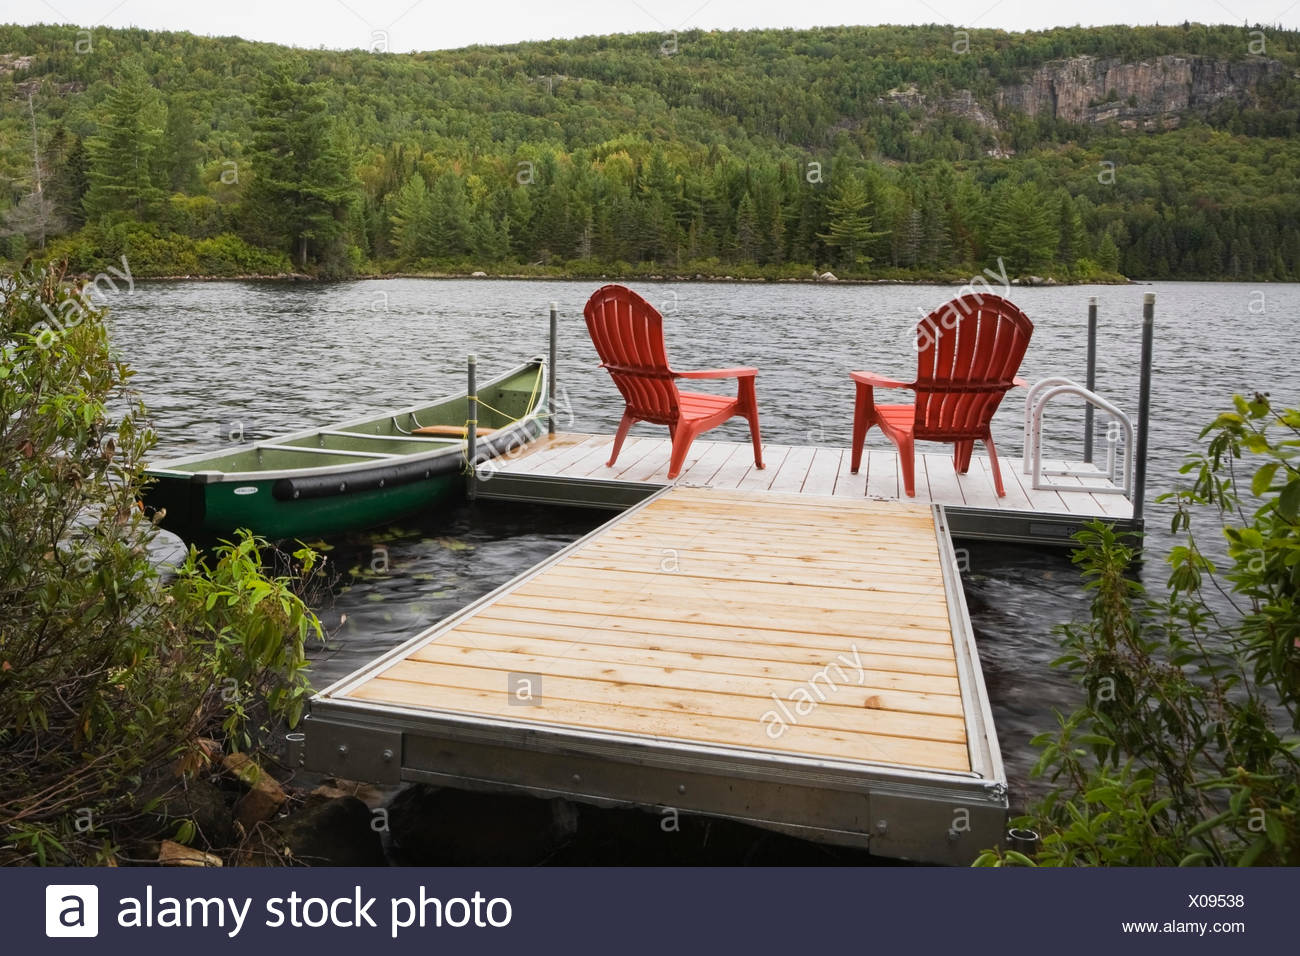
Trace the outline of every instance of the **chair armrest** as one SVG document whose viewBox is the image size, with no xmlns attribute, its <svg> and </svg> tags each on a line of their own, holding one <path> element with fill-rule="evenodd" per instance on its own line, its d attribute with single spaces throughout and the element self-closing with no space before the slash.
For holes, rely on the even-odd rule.
<svg viewBox="0 0 1300 956">
<path fill-rule="evenodd" d="M 681 378 L 690 379 L 715 379 L 755 377 L 759 369 L 752 367 L 737 367 L 726 369 L 717 369 L 686 371 L 675 371 L 675 375 Z"/>
<path fill-rule="evenodd" d="M 1031 384 L 1026 380 L 1018 375 L 1013 378 L 1013 387 L 1027 387 Z"/>
<path fill-rule="evenodd" d="M 892 388 L 913 388 L 915 383 L 907 383 L 891 379 L 870 372 L 856 371 L 850 373 L 853 380 L 858 383 L 875 387 Z"/>
</svg>

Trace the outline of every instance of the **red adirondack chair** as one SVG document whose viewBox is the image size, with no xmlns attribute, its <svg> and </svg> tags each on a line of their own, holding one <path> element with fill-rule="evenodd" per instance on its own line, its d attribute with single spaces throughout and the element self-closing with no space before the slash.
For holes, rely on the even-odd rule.
<svg viewBox="0 0 1300 956">
<path fill-rule="evenodd" d="M 669 426 L 672 442 L 668 478 L 677 478 L 694 438 L 733 417 L 745 417 L 749 423 L 756 467 L 763 468 L 755 380 L 758 369 L 750 367 L 679 372 L 671 368 L 665 351 L 661 314 L 634 292 L 620 285 L 606 285 L 594 293 L 583 310 L 587 326 L 603 366 L 611 375 L 626 404 L 607 466 L 613 466 L 632 423 L 642 421 Z M 676 379 L 717 379 L 732 378 L 739 380 L 736 398 L 678 390 Z"/>
<path fill-rule="evenodd" d="M 975 440 L 982 440 L 987 449 L 998 496 L 1006 496 L 989 424 L 1006 390 L 1026 383 L 1016 375 L 1032 335 L 1033 324 L 1015 304 L 995 294 L 970 294 L 958 297 L 925 318 L 917 325 L 918 373 L 915 382 L 904 383 L 867 372 L 851 372 L 856 388 L 851 470 L 858 473 L 866 432 L 876 424 L 898 448 L 907 496 L 914 497 L 914 440 L 954 442 L 953 464 L 958 473 L 967 473 Z M 875 405 L 874 387 L 912 389 L 916 395 L 915 403 L 904 405 Z"/>
</svg>

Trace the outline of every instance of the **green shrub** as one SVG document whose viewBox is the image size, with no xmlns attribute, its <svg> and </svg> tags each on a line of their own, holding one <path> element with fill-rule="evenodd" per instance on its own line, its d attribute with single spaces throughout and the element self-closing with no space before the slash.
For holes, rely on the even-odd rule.
<svg viewBox="0 0 1300 956">
<path fill-rule="evenodd" d="M 287 255 L 282 252 L 273 252 L 250 245 L 239 237 L 228 232 L 211 238 L 199 240 L 195 245 L 195 252 L 201 274 L 220 276 L 253 275 L 274 275 L 288 273 L 293 271 Z"/>
<path fill-rule="evenodd" d="M 221 233 L 225 225 L 225 213 L 222 205 L 213 197 L 205 195 L 192 196 L 177 193 L 170 196 L 162 209 L 160 224 L 166 231 L 173 232 L 195 239 L 211 237 Z"/>
<path fill-rule="evenodd" d="M 265 688 L 264 702 L 270 715 L 283 718 L 292 726 L 299 722 L 310 687 L 305 674 L 305 645 L 310 635 L 321 639 L 320 623 L 295 594 L 293 577 L 266 577 L 258 540 L 244 533 L 235 543 L 224 543 L 216 549 L 217 561 L 212 567 L 193 550 L 170 591 L 180 607 L 194 615 L 188 629 L 197 635 L 208 677 L 203 683 L 220 700 L 212 703 L 222 714 L 222 732 L 233 749 L 246 749 L 254 744 L 247 688 Z M 306 548 L 293 553 L 302 575 L 311 575 L 316 555 Z M 257 726 L 255 730 L 265 733 L 267 726 Z"/>
<path fill-rule="evenodd" d="M 1164 497 L 1177 505 L 1172 529 L 1188 538 L 1170 553 L 1167 592 L 1155 596 L 1130 575 L 1136 551 L 1109 527 L 1097 523 L 1077 536 L 1083 547 L 1075 556 L 1093 598 L 1090 620 L 1061 628 L 1066 653 L 1057 663 L 1075 674 L 1086 693 L 1085 703 L 1034 743 L 1043 749 L 1036 770 L 1055 785 L 1017 824 L 1038 830 L 1044 838 L 1034 862 L 1046 865 L 1300 865 L 1300 769 L 1296 733 L 1300 728 L 1300 592 L 1300 410 L 1274 410 L 1265 395 L 1249 400 L 1237 397 L 1235 411 L 1220 415 L 1201 435 L 1209 445 L 1181 469 L 1194 477 L 1191 486 Z M 1226 541 L 1229 564 L 1222 572 L 1197 544 L 1192 520 L 1211 511 Z M 1024 858 L 988 850 L 977 864 L 1028 863 Z"/>
<path fill-rule="evenodd" d="M 303 641 L 320 634 L 319 622 L 293 593 L 286 578 L 268 578 L 260 568 L 257 543 L 243 535 L 209 567 L 193 553 L 175 585 L 166 587 L 148 561 L 146 548 L 155 531 L 137 506 L 143 479 L 143 459 L 154 441 L 141 405 L 130 389 L 131 370 L 113 357 L 101 311 L 85 309 L 58 334 L 33 334 L 50 310 L 67 318 L 68 289 L 59 270 L 30 268 L 0 281 L 0 685 L 0 839 L 3 855 L 17 862 L 90 863 L 108 860 L 141 815 L 135 796 L 143 781 L 169 777 L 163 769 L 190 751 L 200 734 L 230 733 L 232 746 L 246 746 L 256 738 L 248 716 L 254 708 L 269 721 L 297 719 L 303 701 Z"/>
</svg>

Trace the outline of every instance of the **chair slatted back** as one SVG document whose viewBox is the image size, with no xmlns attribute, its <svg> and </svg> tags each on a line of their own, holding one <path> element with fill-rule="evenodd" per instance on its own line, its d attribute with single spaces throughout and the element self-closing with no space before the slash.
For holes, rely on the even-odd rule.
<svg viewBox="0 0 1300 956">
<path fill-rule="evenodd" d="M 663 323 L 661 314 L 635 292 L 620 285 L 606 285 L 593 294 L 584 308 L 586 325 L 603 367 L 610 373 L 626 404 L 628 411 L 640 420 L 660 424 L 673 425 L 680 418 L 680 404 L 675 374 L 669 366 L 663 336 Z"/>
<path fill-rule="evenodd" d="M 930 314 L 917 325 L 918 349 L 914 434 L 917 439 L 948 441 L 980 438 L 986 431 L 1005 392 L 1014 386 L 1014 380 L 1030 341 L 1034 325 L 1017 306 L 998 295 L 972 293 L 958 297 Z"/>
</svg>

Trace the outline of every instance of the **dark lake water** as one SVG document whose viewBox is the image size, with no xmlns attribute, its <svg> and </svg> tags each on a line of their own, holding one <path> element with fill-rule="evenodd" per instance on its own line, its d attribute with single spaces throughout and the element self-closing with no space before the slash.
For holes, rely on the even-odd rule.
<svg viewBox="0 0 1300 956">
<path fill-rule="evenodd" d="M 483 377 L 545 352 L 548 303 L 560 306 L 561 429 L 612 433 L 622 406 L 586 335 L 580 308 L 599 282 L 399 279 L 323 285 L 272 283 L 139 283 L 133 294 L 113 297 L 111 325 L 116 346 L 131 365 L 160 437 L 159 457 L 219 447 L 234 426 L 259 437 L 463 390 L 465 354 L 476 352 Z M 1021 374 L 1031 380 L 1058 374 L 1084 378 L 1087 297 L 1097 295 L 1100 309 L 1098 390 L 1136 415 L 1142 293 L 1156 292 L 1156 337 L 1148 487 L 1149 558 L 1142 572 L 1149 584 L 1163 582 L 1169 512 L 1149 499 L 1170 489 L 1201 428 L 1239 392 L 1268 391 L 1279 403 L 1300 404 L 1296 335 L 1300 315 L 1300 286 L 1275 284 L 1159 283 L 1143 286 L 1016 288 L 1009 294 L 1037 326 Z M 756 364 L 764 438 L 777 443 L 844 445 L 850 438 L 853 390 L 847 372 L 862 368 L 905 377 L 916 367 L 910 332 L 919 316 L 952 297 L 952 287 L 639 282 L 637 288 L 664 313 L 670 355 L 681 368 Z M 317 609 L 332 631 L 328 648 L 315 654 L 314 681 L 321 687 L 517 574 L 601 522 L 597 513 L 483 505 L 327 543 L 339 580 Z M 1053 711 L 1073 707 L 1074 687 L 1048 666 L 1058 652 L 1053 627 L 1087 609 L 1065 553 L 975 544 L 964 581 L 1014 800 L 1024 799 L 1034 755 L 1028 738 L 1054 725 Z M 1013 394 L 999 411 L 994 433 L 1003 454 L 1020 455 L 1022 403 Z M 1054 457 L 1080 457 L 1081 414 L 1053 418 L 1047 447 Z M 736 419 L 715 435 L 747 441 L 744 423 Z"/>
</svg>

